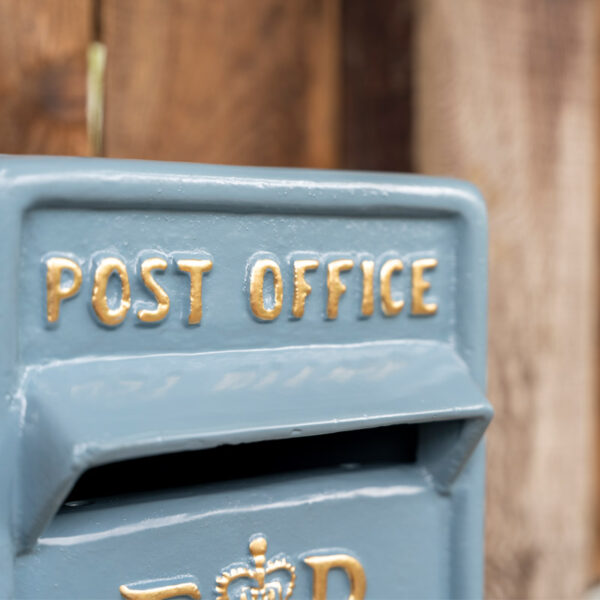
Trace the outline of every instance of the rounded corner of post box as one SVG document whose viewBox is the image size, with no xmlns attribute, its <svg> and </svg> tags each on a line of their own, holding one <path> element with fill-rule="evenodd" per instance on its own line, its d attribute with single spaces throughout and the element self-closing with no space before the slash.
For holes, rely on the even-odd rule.
<svg viewBox="0 0 600 600">
<path fill-rule="evenodd" d="M 447 197 L 454 206 L 459 214 L 475 228 L 480 231 L 484 231 L 487 235 L 488 222 L 487 205 L 485 198 L 476 184 L 466 180 L 454 179 L 444 179 Z"/>
</svg>

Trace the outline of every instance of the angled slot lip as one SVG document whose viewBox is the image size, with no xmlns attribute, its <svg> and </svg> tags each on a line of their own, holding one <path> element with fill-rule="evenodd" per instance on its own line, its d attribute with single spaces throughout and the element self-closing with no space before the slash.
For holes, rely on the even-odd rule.
<svg viewBox="0 0 600 600">
<path fill-rule="evenodd" d="M 19 454 L 19 483 L 16 499 L 15 530 L 18 552 L 31 548 L 85 470 L 105 463 L 156 454 L 214 447 L 221 445 L 313 435 L 399 424 L 447 422 L 464 423 L 437 452 L 425 453 L 421 461 L 439 492 L 448 492 L 490 421 L 493 412 L 463 362 L 449 345 L 429 342 L 390 342 L 346 347 L 303 347 L 202 355 L 141 357 L 54 364 L 31 370 L 23 382 L 22 393 L 27 400 Z M 282 377 L 291 378 L 300 369 L 310 368 L 313 376 L 298 386 L 279 386 L 275 397 L 261 389 L 235 386 L 225 390 L 215 385 L 229 369 L 238 369 L 241 363 L 248 369 L 278 370 Z M 124 365 L 129 379 L 136 374 L 148 384 L 135 395 L 118 384 Z M 154 397 L 148 395 L 164 372 L 178 373 L 178 383 Z M 328 379 L 334 365 L 343 365 L 350 378 Z M 80 383 L 102 382 L 107 386 L 94 393 Z"/>
</svg>

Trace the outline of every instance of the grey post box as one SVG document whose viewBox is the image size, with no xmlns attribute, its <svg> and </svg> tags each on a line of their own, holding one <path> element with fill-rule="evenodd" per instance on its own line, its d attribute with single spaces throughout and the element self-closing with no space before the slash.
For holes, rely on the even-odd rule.
<svg viewBox="0 0 600 600">
<path fill-rule="evenodd" d="M 230 600 L 445 598 L 474 598 L 482 595 L 484 455 L 481 439 L 492 413 L 484 396 L 486 308 L 486 216 L 483 202 L 471 186 L 452 180 L 370 173 L 225 167 L 112 160 L 0 157 L 1 294 L 0 303 L 0 445 L 0 598 L 99 598 L 153 600 L 179 597 Z"/>
</svg>

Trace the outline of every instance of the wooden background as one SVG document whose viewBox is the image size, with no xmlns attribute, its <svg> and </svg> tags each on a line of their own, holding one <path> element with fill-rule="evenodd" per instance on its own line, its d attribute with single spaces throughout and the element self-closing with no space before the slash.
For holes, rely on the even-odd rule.
<svg viewBox="0 0 600 600">
<path fill-rule="evenodd" d="M 490 598 L 578 598 L 600 572 L 597 548 L 596 430 L 597 299 L 596 288 L 598 168 L 599 3 L 591 0 L 63 0 L 0 0 L 0 152 L 110 156 L 261 165 L 315 166 L 447 174 L 471 180 L 480 187 L 489 204 L 491 240 L 489 396 L 498 413 L 489 433 L 486 594 Z M 107 53 L 103 92 L 104 124 L 100 131 L 102 146 L 94 149 L 86 122 L 87 52 L 93 41 L 103 43 Z"/>
</svg>

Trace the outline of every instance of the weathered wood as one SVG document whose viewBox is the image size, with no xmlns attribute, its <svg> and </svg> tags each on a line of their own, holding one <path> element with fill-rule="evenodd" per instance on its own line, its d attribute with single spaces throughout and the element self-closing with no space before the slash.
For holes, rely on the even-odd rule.
<svg viewBox="0 0 600 600">
<path fill-rule="evenodd" d="M 88 153 L 86 126 L 86 53 L 91 34 L 91 0 L 50 0 L 41 3 L 34 0 L 0 1 L 0 152 L 9 153 L 68 154 L 84 155 Z"/>
<path fill-rule="evenodd" d="M 417 5 L 416 120 L 416 168 L 425 172 L 461 176 L 478 184 L 488 202 L 490 218 L 490 307 L 489 396 L 498 413 L 489 432 L 489 463 L 487 543 L 487 595 L 491 598 L 579 598 L 587 580 L 592 536 L 591 489 L 594 468 L 592 440 L 596 327 L 595 204 L 597 193 L 596 65 L 597 5 L 593 0 L 554 1 L 546 0 L 487 2 L 476 0 L 420 0 Z"/>
<path fill-rule="evenodd" d="M 362 0 L 346 0 L 342 3 L 343 73 L 342 101 L 343 113 L 343 126 L 341 130 L 343 141 L 343 165 L 348 168 L 399 171 L 412 171 L 412 146 L 411 141 L 412 119 L 411 109 L 412 101 L 411 73 L 412 69 L 412 24 L 413 0 L 379 0 L 375 3 Z"/>
<path fill-rule="evenodd" d="M 338 0 L 254 0 L 250 3 L 233 0 L 210 1 L 206 0 L 105 0 L 103 4 L 102 37 L 108 47 L 106 91 L 105 151 L 106 155 L 175 160 L 269 165 L 334 166 L 338 161 L 337 131 L 339 22 Z"/>
</svg>

